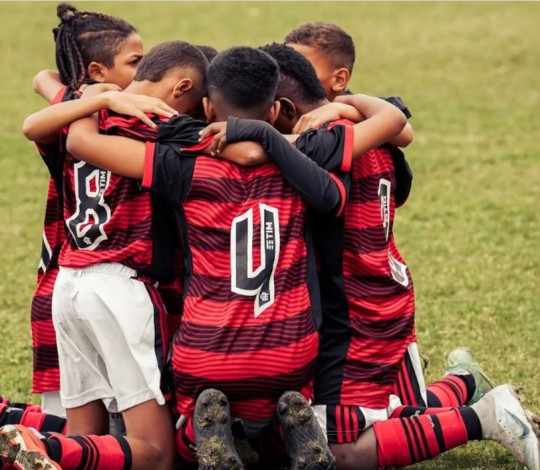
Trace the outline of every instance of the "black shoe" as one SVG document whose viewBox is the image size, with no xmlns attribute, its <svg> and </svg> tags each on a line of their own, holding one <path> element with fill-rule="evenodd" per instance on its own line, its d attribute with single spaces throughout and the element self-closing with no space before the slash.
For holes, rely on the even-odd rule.
<svg viewBox="0 0 540 470">
<path fill-rule="evenodd" d="M 193 418 L 193 425 L 199 466 L 199 470 L 243 470 L 244 466 L 234 446 L 234 441 L 231 429 L 231 421 L 229 405 L 227 398 L 222 392 L 214 389 L 207 389 L 200 394 L 197 400 Z"/>
<path fill-rule="evenodd" d="M 312 408 L 303 396 L 299 392 L 290 391 L 284 393 L 278 401 L 277 410 L 277 416 L 281 423 L 283 431 L 283 436 L 291 461 L 291 470 L 335 470 L 335 460 L 328 446 L 325 436 L 314 415 Z"/>
</svg>

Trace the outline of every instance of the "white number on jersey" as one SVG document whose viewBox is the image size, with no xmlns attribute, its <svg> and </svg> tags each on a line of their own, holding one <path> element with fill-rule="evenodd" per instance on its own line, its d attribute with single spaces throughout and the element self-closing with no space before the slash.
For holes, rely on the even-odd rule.
<svg viewBox="0 0 540 470">
<path fill-rule="evenodd" d="M 254 269 L 253 242 L 253 208 L 233 220 L 231 228 L 231 292 L 246 296 L 255 296 L 254 316 L 257 317 L 275 302 L 275 292 L 274 277 L 280 250 L 280 238 L 278 209 L 264 204 L 259 204 L 260 220 L 260 263 L 258 268 Z"/>
<path fill-rule="evenodd" d="M 110 207 L 104 202 L 104 194 L 110 182 L 110 172 L 103 170 L 84 162 L 79 162 L 74 165 L 74 179 L 77 202 L 76 212 L 65 222 L 79 249 L 85 249 L 90 250 L 94 249 L 104 240 L 108 238 L 103 226 L 110 220 L 111 214 Z"/>
</svg>

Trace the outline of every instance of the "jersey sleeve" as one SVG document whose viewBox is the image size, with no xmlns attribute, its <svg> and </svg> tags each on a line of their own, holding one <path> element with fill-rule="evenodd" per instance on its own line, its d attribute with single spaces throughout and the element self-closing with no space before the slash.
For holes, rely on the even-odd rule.
<svg viewBox="0 0 540 470">
<path fill-rule="evenodd" d="M 335 123 L 329 122 L 317 129 L 310 129 L 299 136 L 295 143 L 296 147 L 320 166 L 328 171 L 336 173 L 349 172 L 351 167 L 352 161 L 354 131 L 351 123 Z"/>
<path fill-rule="evenodd" d="M 158 116 L 147 113 L 147 116 L 158 126 L 153 128 L 150 127 L 139 119 L 135 117 L 121 115 L 104 109 L 99 112 L 99 123 L 100 131 L 105 134 L 117 135 L 132 138 L 136 140 L 149 141 L 157 141 L 159 125 L 162 122 Z"/>
<path fill-rule="evenodd" d="M 143 189 L 147 189 L 160 196 L 172 206 L 176 206 L 185 200 L 192 179 L 195 160 L 195 155 L 183 156 L 181 151 L 173 145 L 167 143 L 153 142 L 146 142 L 145 160 L 143 178 L 141 185 Z"/>
<path fill-rule="evenodd" d="M 322 213 L 326 212 L 339 211 L 346 196 L 345 188 L 341 186 L 340 181 L 335 178 L 287 141 L 279 132 L 266 122 L 247 119 L 229 118 L 227 122 L 227 142 L 232 143 L 242 141 L 254 141 L 260 143 L 264 149 L 281 171 L 285 179 L 299 194 L 311 210 Z"/>
<path fill-rule="evenodd" d="M 177 207 L 186 197 L 192 180 L 196 154 L 195 148 L 199 145 L 199 132 L 207 125 L 203 122 L 195 120 L 188 116 L 178 116 L 159 126 L 157 142 L 146 141 L 145 163 L 142 183 L 142 187 L 148 189 L 162 197 L 171 204 Z"/>
<path fill-rule="evenodd" d="M 383 97 L 382 99 L 392 104 L 402 111 L 402 112 L 406 117 L 408 119 L 412 117 L 412 115 L 409 109 L 405 104 L 400 97 L 396 96 L 392 96 L 388 97 Z"/>
</svg>

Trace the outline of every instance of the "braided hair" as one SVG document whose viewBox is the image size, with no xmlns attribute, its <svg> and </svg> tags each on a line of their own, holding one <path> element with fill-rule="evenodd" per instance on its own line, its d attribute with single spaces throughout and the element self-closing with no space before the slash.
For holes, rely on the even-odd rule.
<svg viewBox="0 0 540 470">
<path fill-rule="evenodd" d="M 87 67 L 93 60 L 107 67 L 113 67 L 115 58 L 127 38 L 137 31 L 134 27 L 122 19 L 94 12 L 81 11 L 67 3 L 60 3 L 57 7 L 57 15 L 60 20 L 59 25 L 53 29 L 53 33 L 56 46 L 56 64 L 62 83 L 74 89 L 78 89 L 83 83 L 87 82 Z"/>
</svg>

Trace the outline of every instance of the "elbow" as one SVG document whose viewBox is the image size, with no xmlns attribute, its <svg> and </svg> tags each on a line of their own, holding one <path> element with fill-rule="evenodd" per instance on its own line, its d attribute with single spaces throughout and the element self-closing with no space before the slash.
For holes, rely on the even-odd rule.
<svg viewBox="0 0 540 470">
<path fill-rule="evenodd" d="M 401 148 L 405 148 L 413 142 L 414 137 L 414 133 L 411 125 L 408 122 L 403 129 L 395 138 L 390 141 L 390 143 L 396 146 Z"/>
<path fill-rule="evenodd" d="M 31 115 L 24 120 L 24 121 L 22 125 L 22 131 L 24 135 L 27 139 L 31 141 L 35 141 L 36 137 L 34 131 L 34 127 L 32 122 Z"/>
<path fill-rule="evenodd" d="M 255 147 L 249 150 L 245 156 L 243 164 L 245 166 L 253 166 L 258 165 L 266 161 L 266 155 L 263 149 L 259 146 L 255 146 Z"/>
<path fill-rule="evenodd" d="M 68 153 L 75 156 L 79 154 L 81 148 L 84 148 L 85 144 L 84 140 L 84 136 L 79 136 L 74 132 L 69 132 L 66 142 L 66 149 Z"/>
<path fill-rule="evenodd" d="M 30 141 L 42 143 L 50 143 L 55 140 L 55 136 L 53 134 L 52 136 L 44 133 L 41 127 L 38 122 L 34 119 L 34 115 L 29 115 L 24 121 L 22 125 L 22 131 L 25 137 Z"/>
<path fill-rule="evenodd" d="M 40 75 L 43 74 L 43 71 L 41 71 L 33 77 L 32 82 L 32 88 L 34 92 L 34 93 L 39 94 L 40 86 Z"/>
<path fill-rule="evenodd" d="M 399 119 L 397 125 L 397 134 L 401 133 L 404 130 L 408 123 L 406 116 L 400 111 L 398 111 L 399 113 Z"/>
</svg>

